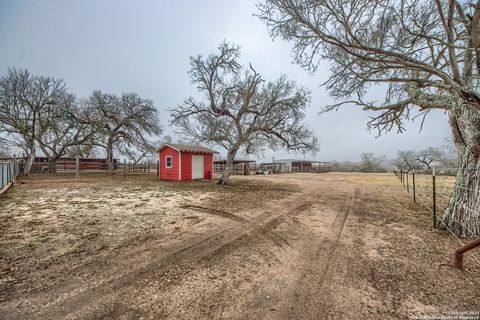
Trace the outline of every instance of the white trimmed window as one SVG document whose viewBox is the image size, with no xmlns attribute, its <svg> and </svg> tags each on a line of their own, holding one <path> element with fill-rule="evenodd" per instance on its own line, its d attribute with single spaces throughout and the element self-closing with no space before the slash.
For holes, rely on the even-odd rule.
<svg viewBox="0 0 480 320">
<path fill-rule="evenodd" d="M 166 156 L 165 159 L 165 167 L 168 168 L 172 168 L 172 156 Z"/>
</svg>

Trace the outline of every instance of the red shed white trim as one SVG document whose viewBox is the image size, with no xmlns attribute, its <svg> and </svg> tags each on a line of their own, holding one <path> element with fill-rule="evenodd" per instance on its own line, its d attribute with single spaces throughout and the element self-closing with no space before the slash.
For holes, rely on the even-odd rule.
<svg viewBox="0 0 480 320">
<path fill-rule="evenodd" d="M 156 150 L 159 154 L 159 178 L 162 180 L 181 180 L 204 179 L 213 179 L 213 154 L 218 152 L 201 146 L 193 145 L 169 144 L 163 144 Z"/>
</svg>

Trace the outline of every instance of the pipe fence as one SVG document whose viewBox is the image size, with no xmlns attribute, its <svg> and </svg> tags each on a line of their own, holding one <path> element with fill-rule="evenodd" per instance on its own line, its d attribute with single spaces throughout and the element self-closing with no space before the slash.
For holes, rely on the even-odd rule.
<svg viewBox="0 0 480 320">
<path fill-rule="evenodd" d="M 403 187 L 406 189 L 407 193 L 411 193 L 413 202 L 418 203 L 425 207 L 432 215 L 432 225 L 434 229 L 438 228 L 439 224 L 443 226 L 459 243 L 464 248 L 474 249 L 470 248 L 472 243 L 478 242 L 478 240 L 468 243 L 461 240 L 456 234 L 441 218 L 447 212 L 451 194 L 455 183 L 447 176 L 437 176 L 434 169 L 431 175 L 425 174 L 419 174 L 412 171 L 394 171 L 394 173 L 399 179 Z M 453 221 L 471 234 L 476 234 L 475 230 L 471 230 L 468 226 L 456 218 Z M 461 268 L 464 265 L 457 262 L 458 256 L 458 252 L 455 255 L 455 265 Z M 471 256 L 480 264 L 480 260 L 476 253 L 471 252 Z M 464 186 L 459 187 L 470 192 L 472 189 Z M 473 209 L 466 209 L 475 212 Z M 441 215 L 439 220 L 437 217 Z M 463 251 L 462 256 L 463 259 Z"/>
<path fill-rule="evenodd" d="M 0 190 L 2 190 L 6 187 L 11 183 L 14 182 L 16 177 L 18 173 L 18 165 L 16 162 L 12 161 L 1 161 L 0 164 Z"/>
<path fill-rule="evenodd" d="M 136 163 L 129 162 L 125 159 L 121 160 L 115 158 L 110 167 L 108 165 L 106 159 L 97 159 L 81 158 L 61 158 L 52 164 L 40 158 L 36 158 L 32 166 L 30 173 L 26 175 L 22 173 L 28 159 L 24 158 L 16 158 L 16 166 L 17 180 L 22 183 L 51 183 L 83 181 L 108 179 L 114 177 L 120 177 L 126 180 L 130 180 L 141 179 L 145 177 L 155 178 L 158 174 L 158 161 L 153 160 Z M 0 163 L 12 163 L 15 157 L 0 159 Z M 0 184 L 2 181 L 2 168 L 0 165 Z"/>
</svg>

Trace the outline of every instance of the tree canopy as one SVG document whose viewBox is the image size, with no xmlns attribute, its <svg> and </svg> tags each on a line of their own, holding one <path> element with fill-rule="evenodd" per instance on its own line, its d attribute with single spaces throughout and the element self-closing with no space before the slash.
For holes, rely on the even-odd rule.
<svg viewBox="0 0 480 320">
<path fill-rule="evenodd" d="M 23 149 L 28 158 L 27 164 L 24 169 L 26 174 L 29 172 L 36 154 L 36 142 L 39 135 L 39 127 L 41 126 L 42 116 L 51 113 L 63 103 L 67 94 L 63 80 L 50 77 L 38 76 L 33 75 L 27 70 L 10 68 L 5 75 L 0 78 L 0 133 L 0 141 L 14 145 Z"/>
<path fill-rule="evenodd" d="M 347 103 L 354 103 L 368 110 L 378 111 L 368 125 L 382 132 L 396 127 L 400 131 L 404 131 L 403 122 L 412 116 L 412 107 L 417 106 L 421 116 L 433 109 L 452 110 L 458 107 L 457 98 L 465 102 L 464 108 L 476 113 L 480 111 L 479 77 L 480 63 L 480 4 L 471 1 L 391 0 L 373 1 L 367 0 L 343 2 L 308 0 L 266 0 L 259 3 L 260 16 L 270 29 L 272 34 L 294 42 L 293 52 L 296 63 L 314 72 L 321 58 L 330 62 L 331 75 L 325 84 L 332 96 L 343 101 L 326 107 L 327 111 Z M 370 90 L 382 82 L 389 86 L 383 104 L 365 100 Z"/>
<path fill-rule="evenodd" d="M 145 154 L 153 150 L 149 137 L 161 134 L 161 128 L 158 113 L 151 100 L 141 98 L 137 93 L 124 93 L 120 96 L 94 91 L 90 97 L 86 101 L 87 107 L 97 128 L 97 131 L 94 138 L 94 144 L 105 149 L 107 156 L 107 169 L 111 174 L 114 170 L 113 157 L 114 147 L 121 151 L 123 150 L 129 157 L 138 161 L 138 150 L 144 150 Z"/>
<path fill-rule="evenodd" d="M 305 109 L 310 101 L 310 92 L 283 76 L 272 82 L 266 82 L 251 64 L 248 68 L 242 67 L 238 62 L 240 51 L 238 46 L 224 42 L 218 46 L 218 52 L 211 54 L 205 58 L 201 56 L 191 57 L 191 67 L 189 74 L 191 80 L 201 95 L 201 99 L 189 98 L 176 109 L 171 110 L 172 124 L 177 126 L 188 139 L 220 146 L 227 151 L 227 167 L 221 182 L 226 185 L 233 160 L 240 149 L 244 150 L 248 154 L 258 154 L 268 148 L 275 150 L 281 148 L 293 151 L 308 152 L 318 150 L 318 141 L 311 130 L 302 122 L 305 116 Z"/>
</svg>

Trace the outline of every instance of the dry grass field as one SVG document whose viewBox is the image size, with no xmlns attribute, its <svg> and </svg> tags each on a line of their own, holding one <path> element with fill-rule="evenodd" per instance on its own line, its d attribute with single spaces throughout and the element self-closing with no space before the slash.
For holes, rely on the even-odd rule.
<svg viewBox="0 0 480 320">
<path fill-rule="evenodd" d="M 452 253 L 459 244 L 445 232 L 431 229 L 430 212 L 414 203 L 393 174 L 352 174 L 330 173 L 234 177 L 230 186 L 221 187 L 210 181 L 178 182 L 157 181 L 153 175 L 132 177 L 125 181 L 120 177 L 82 176 L 80 181 L 60 177 L 52 180 L 32 179 L 9 190 L 0 200 L 0 319 L 218 319 L 223 318 L 246 319 L 402 319 L 428 315 L 447 315 L 452 312 L 479 311 L 480 264 L 467 255 L 463 272 L 452 267 Z M 445 178 L 444 185 L 451 183 L 451 178 Z"/>
</svg>

